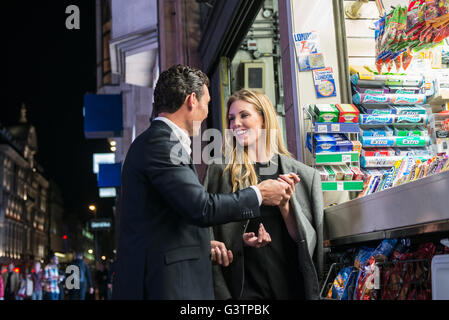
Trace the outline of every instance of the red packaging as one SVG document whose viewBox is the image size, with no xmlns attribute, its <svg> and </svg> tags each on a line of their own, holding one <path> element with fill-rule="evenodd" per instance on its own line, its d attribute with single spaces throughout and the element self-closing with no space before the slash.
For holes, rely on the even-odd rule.
<svg viewBox="0 0 449 320">
<path fill-rule="evenodd" d="M 359 111 L 357 107 L 353 104 L 335 104 L 336 107 L 339 111 L 339 115 L 338 122 L 343 123 L 358 123 L 359 121 Z"/>
<path fill-rule="evenodd" d="M 350 168 L 353 173 L 353 180 L 356 181 L 362 181 L 364 177 L 364 175 L 358 167 L 350 167 Z"/>
</svg>

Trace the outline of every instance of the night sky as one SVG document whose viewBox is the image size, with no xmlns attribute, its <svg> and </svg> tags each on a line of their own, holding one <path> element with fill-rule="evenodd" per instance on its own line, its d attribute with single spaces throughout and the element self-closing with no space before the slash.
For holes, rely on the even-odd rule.
<svg viewBox="0 0 449 320">
<path fill-rule="evenodd" d="M 92 171 L 92 153 L 97 152 L 110 152 L 107 140 L 85 140 L 84 135 L 82 110 L 83 106 L 83 94 L 96 92 L 95 1 L 78 0 L 78 1 L 49 0 L 47 1 L 10 1 L 1 9 L 1 18 L 3 43 L 2 48 L 8 54 L 3 58 L 2 70 L 7 72 L 2 77 L 2 101 L 0 109 L 0 122 L 4 125 L 12 125 L 18 122 L 22 101 L 27 105 L 29 122 L 36 127 L 39 148 L 36 161 L 43 167 L 46 179 L 54 179 L 62 191 L 67 214 L 77 215 L 84 219 L 88 216 L 87 205 L 92 202 L 97 204 L 99 216 L 110 216 L 112 212 L 113 199 L 99 200 L 96 178 Z M 66 7 L 73 4 L 79 6 L 81 19 L 80 30 L 68 30 L 65 26 L 66 18 L 70 15 L 65 13 Z"/>
</svg>

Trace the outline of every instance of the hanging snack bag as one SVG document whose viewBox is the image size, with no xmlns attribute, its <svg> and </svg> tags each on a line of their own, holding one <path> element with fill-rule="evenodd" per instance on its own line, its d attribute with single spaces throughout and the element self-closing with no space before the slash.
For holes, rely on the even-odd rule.
<svg viewBox="0 0 449 320">
<path fill-rule="evenodd" d="M 402 66 L 405 72 L 409 66 L 413 58 L 412 54 L 411 56 L 410 48 L 409 48 L 403 53 L 402 62 Z"/>
<path fill-rule="evenodd" d="M 438 18 L 439 14 L 439 7 L 438 0 L 425 0 L 426 5 L 425 12 L 425 20 L 427 21 L 432 20 Z"/>
<path fill-rule="evenodd" d="M 439 14 L 439 16 L 441 16 L 445 15 L 449 13 L 449 1 L 445 0 L 439 0 L 438 8 Z"/>
<path fill-rule="evenodd" d="M 415 27 L 419 22 L 419 12 L 420 0 L 410 0 L 409 3 L 407 15 L 407 21 L 406 30 L 408 31 Z"/>
</svg>

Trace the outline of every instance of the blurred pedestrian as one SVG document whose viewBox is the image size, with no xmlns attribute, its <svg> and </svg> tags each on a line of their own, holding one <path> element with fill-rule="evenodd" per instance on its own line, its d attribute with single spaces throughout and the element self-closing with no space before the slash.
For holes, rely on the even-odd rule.
<svg viewBox="0 0 449 320">
<path fill-rule="evenodd" d="M 44 272 L 44 300 L 58 300 L 60 291 L 58 286 L 59 278 L 58 257 L 52 253 L 50 256 L 49 264 L 45 267 Z"/>
<path fill-rule="evenodd" d="M 89 293 L 92 294 L 94 293 L 90 271 L 87 265 L 83 259 L 83 253 L 78 251 L 75 256 L 73 263 L 75 265 L 79 268 L 79 289 L 71 289 L 70 300 L 85 300 L 86 296 L 86 288 L 89 287 Z"/>
<path fill-rule="evenodd" d="M 115 271 L 115 260 L 113 260 L 111 259 L 109 263 L 108 274 L 108 279 L 107 288 L 108 286 L 107 293 L 107 299 L 109 300 L 112 298 L 113 282 Z"/>
<path fill-rule="evenodd" d="M 41 268 L 41 264 L 39 261 L 34 263 L 34 268 L 32 271 L 31 278 L 33 283 L 33 287 L 32 300 L 42 300 L 42 291 L 44 283 L 43 276 L 43 272 Z"/>
<path fill-rule="evenodd" d="M 23 273 L 19 275 L 20 281 L 19 289 L 17 293 L 16 300 L 30 300 L 32 296 L 33 292 L 33 283 L 31 279 L 31 276 L 27 270 L 26 269 Z"/>
<path fill-rule="evenodd" d="M 108 271 L 104 264 L 100 262 L 96 262 L 96 269 L 95 278 L 98 290 L 99 296 L 99 300 L 108 300 Z"/>
<path fill-rule="evenodd" d="M 14 265 L 15 264 L 11 263 L 8 266 L 8 272 L 2 274 L 4 287 L 4 299 L 7 300 L 15 300 L 16 295 L 18 291 L 20 283 L 19 275 L 14 271 Z"/>
</svg>

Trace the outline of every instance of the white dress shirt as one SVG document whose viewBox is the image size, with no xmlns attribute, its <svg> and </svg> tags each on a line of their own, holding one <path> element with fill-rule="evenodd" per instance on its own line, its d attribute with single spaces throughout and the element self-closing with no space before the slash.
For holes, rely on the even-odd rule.
<svg viewBox="0 0 449 320">
<path fill-rule="evenodd" d="M 159 116 L 152 120 L 155 121 L 162 121 L 168 125 L 173 131 L 176 136 L 179 140 L 182 146 L 187 152 L 190 157 L 192 151 L 190 146 L 191 142 L 190 138 L 186 130 L 182 129 L 173 122 L 167 118 L 165 117 Z M 250 186 L 256 192 L 258 199 L 259 203 L 259 207 L 262 203 L 262 196 L 260 191 L 258 187 L 256 186 Z"/>
</svg>

